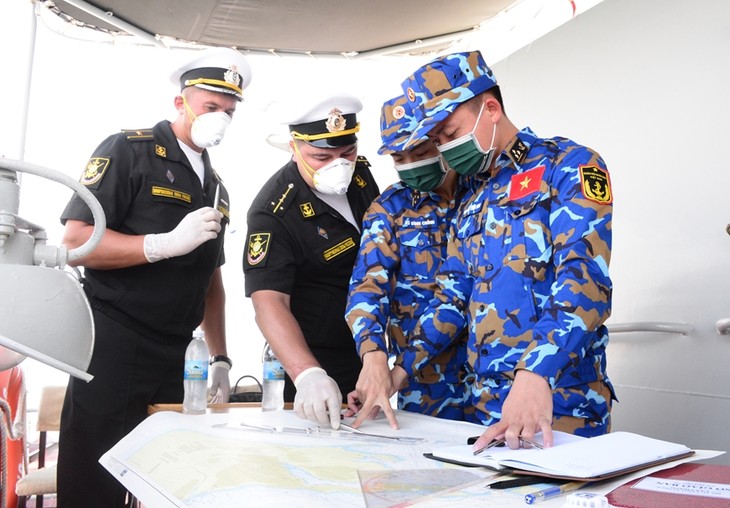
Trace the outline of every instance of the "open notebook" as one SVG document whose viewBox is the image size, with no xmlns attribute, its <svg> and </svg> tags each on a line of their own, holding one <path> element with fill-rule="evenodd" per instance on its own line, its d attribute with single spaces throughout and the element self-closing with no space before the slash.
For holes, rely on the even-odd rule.
<svg viewBox="0 0 730 508">
<path fill-rule="evenodd" d="M 477 456 L 473 456 L 473 445 L 462 445 L 435 449 L 432 453 L 435 458 L 471 465 L 478 465 L 498 469 L 510 469 L 517 473 L 521 472 L 555 478 L 582 480 L 597 480 L 615 476 L 691 455 L 693 451 L 684 445 L 660 440 L 628 432 L 616 432 L 592 438 L 583 438 L 554 430 L 554 447 L 544 449 L 524 448 L 513 450 L 506 447 L 497 447 L 486 450 Z M 536 440 L 542 444 L 541 435 L 537 435 Z"/>
</svg>

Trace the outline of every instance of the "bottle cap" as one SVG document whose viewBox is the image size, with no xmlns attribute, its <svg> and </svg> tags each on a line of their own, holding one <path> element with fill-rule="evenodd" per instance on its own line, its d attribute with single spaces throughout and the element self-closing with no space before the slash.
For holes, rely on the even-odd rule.
<svg viewBox="0 0 730 508">
<path fill-rule="evenodd" d="M 193 338 L 204 338 L 204 332 L 202 329 L 198 328 L 196 328 L 193 332 Z"/>
<path fill-rule="evenodd" d="M 568 495 L 563 508 L 608 508 L 609 506 L 607 498 L 597 494 L 585 492 L 576 492 Z"/>
</svg>

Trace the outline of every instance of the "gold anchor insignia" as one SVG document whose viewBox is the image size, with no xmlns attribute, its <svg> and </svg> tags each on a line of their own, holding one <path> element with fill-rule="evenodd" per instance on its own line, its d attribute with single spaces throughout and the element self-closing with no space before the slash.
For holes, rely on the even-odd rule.
<svg viewBox="0 0 730 508">
<path fill-rule="evenodd" d="M 300 204 L 300 210 L 303 216 L 306 217 L 311 217 L 315 215 L 315 212 L 310 202 Z"/>
<path fill-rule="evenodd" d="M 580 171 L 583 195 L 588 199 L 598 203 L 612 203 L 612 196 L 609 176 L 607 172 L 598 166 L 592 165 L 580 166 Z"/>
</svg>

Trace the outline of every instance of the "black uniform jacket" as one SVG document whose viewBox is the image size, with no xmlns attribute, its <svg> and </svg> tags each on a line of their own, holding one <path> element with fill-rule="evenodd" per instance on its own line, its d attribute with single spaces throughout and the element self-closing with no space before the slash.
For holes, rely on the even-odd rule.
<svg viewBox="0 0 730 508">
<path fill-rule="evenodd" d="M 259 192 L 248 211 L 248 234 L 243 256 L 246 296 L 258 290 L 273 290 L 291 295 L 291 311 L 299 324 L 309 347 L 322 366 L 338 383 L 344 398 L 354 387 L 361 365 L 351 333 L 344 319 L 344 314 L 349 282 L 360 241 L 360 232 L 335 210 L 315 195 L 299 174 L 296 164 L 291 161 L 269 179 Z M 366 210 L 379 191 L 365 158 L 358 157 L 355 171 L 347 195 L 355 219 L 360 222 Z M 286 399 L 291 400 L 293 396 L 292 384 L 287 380 Z"/>
<path fill-rule="evenodd" d="M 111 135 L 98 146 L 88 163 L 81 180 L 100 202 L 104 210 L 108 229 L 131 235 L 170 232 L 190 212 L 205 206 L 212 206 L 216 187 L 221 180 L 211 167 L 207 152 L 202 152 L 205 170 L 203 187 L 180 147 L 168 121 L 162 121 L 151 129 L 127 130 Z M 206 242 L 187 255 L 127 268 L 108 270 L 85 269 L 84 288 L 94 308 L 144 334 L 189 341 L 191 331 L 202 321 L 206 293 L 214 270 L 224 262 L 223 243 L 225 228 L 229 221 L 229 200 L 227 190 L 221 185 L 219 210 L 223 213 L 222 230 L 216 239 Z M 75 194 L 60 217 L 63 224 L 69 218 L 94 223 L 89 207 Z"/>
</svg>

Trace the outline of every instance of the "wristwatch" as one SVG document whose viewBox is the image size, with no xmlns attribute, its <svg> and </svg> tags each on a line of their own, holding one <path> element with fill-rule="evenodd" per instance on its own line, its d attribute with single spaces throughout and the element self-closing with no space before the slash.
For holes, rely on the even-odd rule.
<svg viewBox="0 0 730 508">
<path fill-rule="evenodd" d="M 232 360 L 228 357 L 224 355 L 217 355 L 210 358 L 209 364 L 212 365 L 213 363 L 221 361 L 227 363 L 231 368 L 232 366 Z"/>
</svg>

